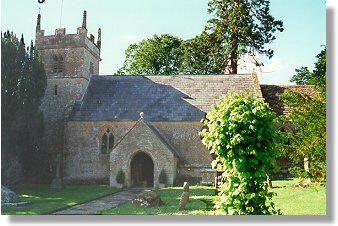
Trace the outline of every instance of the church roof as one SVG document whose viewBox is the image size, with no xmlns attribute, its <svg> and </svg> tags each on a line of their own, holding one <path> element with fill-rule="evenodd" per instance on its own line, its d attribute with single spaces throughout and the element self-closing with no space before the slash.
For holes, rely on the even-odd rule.
<svg viewBox="0 0 338 226">
<path fill-rule="evenodd" d="M 156 121 L 200 121 L 211 108 L 212 104 L 219 100 L 230 90 L 237 90 L 246 91 L 257 95 L 256 85 L 254 79 L 250 74 L 241 75 L 199 75 L 159 76 L 92 76 L 86 91 L 82 100 L 75 104 L 72 111 L 69 116 L 69 120 L 87 120 L 91 121 L 120 120 L 138 120 L 140 111 L 145 113 L 145 120 Z"/>
</svg>

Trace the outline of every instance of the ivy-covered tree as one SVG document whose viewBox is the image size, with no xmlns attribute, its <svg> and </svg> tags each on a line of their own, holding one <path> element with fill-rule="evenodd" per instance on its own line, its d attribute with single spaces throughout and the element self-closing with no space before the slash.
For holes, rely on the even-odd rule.
<svg viewBox="0 0 338 226">
<path fill-rule="evenodd" d="M 126 57 L 125 61 L 122 67 L 116 73 L 116 75 L 165 75 L 178 74 L 182 63 L 182 55 L 181 46 L 182 40 L 176 37 L 166 34 L 158 36 L 156 35 L 152 38 L 144 40 L 137 44 L 131 44 L 128 48 L 125 53 Z"/>
<path fill-rule="evenodd" d="M 1 86 L 2 104 L 1 102 L 2 131 L 1 135 L 2 141 L 2 169 L 4 173 L 8 167 L 10 156 L 15 154 L 21 161 L 25 173 L 30 173 L 32 163 L 40 152 L 39 148 L 39 144 L 43 129 L 43 117 L 42 113 L 39 109 L 46 85 L 46 77 L 43 65 L 32 43 L 26 50 L 23 35 L 19 41 L 14 34 L 8 31 L 1 35 Z M 7 178 L 3 178 L 4 183 Z"/>
<path fill-rule="evenodd" d="M 257 215 L 276 214 L 280 212 L 275 209 L 274 204 L 271 200 L 274 194 L 268 190 L 267 176 L 271 171 L 274 164 L 273 160 L 277 153 L 276 144 L 279 140 L 275 122 L 275 114 L 268 105 L 261 99 L 252 96 L 246 93 L 232 93 L 227 95 L 224 99 L 214 105 L 212 111 L 208 113 L 203 123 L 208 128 L 201 131 L 202 139 L 203 144 L 207 147 L 215 158 L 213 165 L 219 171 L 223 171 L 221 181 L 219 199 L 216 204 L 216 208 L 222 210 L 225 214 L 234 215 Z"/>
<path fill-rule="evenodd" d="M 270 58 L 273 56 L 273 50 L 265 48 L 265 45 L 271 43 L 275 38 L 274 32 L 278 31 L 283 32 L 283 22 L 275 19 L 270 13 L 270 0 L 211 0 L 208 5 L 209 5 L 208 12 L 214 17 L 208 21 L 207 31 L 212 33 L 215 37 L 215 44 L 212 56 L 224 73 L 228 72 L 235 74 L 237 74 L 238 60 L 247 53 L 253 56 L 257 54 L 264 55 Z M 258 66 L 261 62 L 257 62 Z"/>
</svg>

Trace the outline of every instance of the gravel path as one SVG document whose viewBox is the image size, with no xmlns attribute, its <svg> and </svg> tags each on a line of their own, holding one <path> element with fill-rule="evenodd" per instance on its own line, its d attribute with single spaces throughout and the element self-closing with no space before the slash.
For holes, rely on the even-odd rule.
<svg viewBox="0 0 338 226">
<path fill-rule="evenodd" d="M 55 212 L 53 215 L 93 215 L 98 213 L 98 211 L 102 211 L 103 210 L 117 207 L 120 204 L 128 201 L 133 199 L 136 195 L 143 191 L 145 189 L 138 189 L 134 188 L 136 189 L 132 189 L 115 193 L 111 195 L 92 201 L 82 204 L 71 207 L 67 209 Z"/>
</svg>

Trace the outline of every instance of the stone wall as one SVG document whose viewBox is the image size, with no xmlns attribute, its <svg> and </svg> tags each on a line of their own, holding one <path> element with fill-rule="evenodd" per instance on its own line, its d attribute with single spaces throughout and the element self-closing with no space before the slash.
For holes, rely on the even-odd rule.
<svg viewBox="0 0 338 226">
<path fill-rule="evenodd" d="M 88 82 L 86 78 L 74 77 L 75 78 L 59 77 L 54 77 L 47 79 L 47 85 L 42 103 L 40 107 L 43 113 L 44 117 L 44 134 L 43 138 L 42 147 L 45 150 L 49 153 L 54 153 L 59 152 L 63 150 L 64 124 L 64 119 L 70 111 L 75 101 L 80 100 L 87 86 Z"/>
<path fill-rule="evenodd" d="M 106 128 L 110 128 L 114 135 L 114 140 L 117 141 L 121 140 L 124 134 L 126 134 L 135 123 L 132 121 L 118 122 L 100 121 L 68 121 L 66 129 L 64 156 L 64 180 L 70 182 L 82 180 L 82 181 L 99 180 L 105 180 L 108 184 L 109 176 L 109 154 L 101 154 L 100 148 L 101 136 L 100 136 Z"/>
<path fill-rule="evenodd" d="M 118 143 L 122 138 L 136 123 L 135 121 L 68 121 L 66 129 L 64 159 L 64 180 L 69 182 L 81 180 L 89 180 L 102 179 L 108 181 L 109 175 L 109 156 L 101 154 L 100 149 L 100 135 L 106 128 L 110 128 L 113 132 L 115 142 Z M 201 142 L 198 133 L 201 127 L 200 122 L 151 122 L 163 136 L 177 152 L 179 156 L 177 164 L 177 176 L 202 178 L 201 172 L 210 170 L 211 166 L 211 158 L 208 152 Z M 128 142 L 130 151 L 135 148 L 132 141 Z M 137 137 L 134 142 L 138 142 Z M 153 140 L 149 140 L 150 144 Z"/>
</svg>

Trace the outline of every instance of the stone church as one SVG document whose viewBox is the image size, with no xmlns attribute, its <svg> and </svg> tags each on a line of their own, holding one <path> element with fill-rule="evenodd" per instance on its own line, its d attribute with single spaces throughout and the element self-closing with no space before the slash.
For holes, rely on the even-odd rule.
<svg viewBox="0 0 338 226">
<path fill-rule="evenodd" d="M 86 10 L 83 15 L 82 26 L 78 28 L 76 34 L 67 34 L 65 28 L 56 29 L 54 35 L 46 35 L 41 28 L 41 14 L 38 15 L 36 30 L 36 47 L 44 64 L 47 76 L 47 86 L 42 105 L 45 123 L 44 149 L 55 156 L 60 156 L 61 176 L 64 183 L 93 182 L 109 182 L 111 186 L 118 186 L 116 179 L 117 173 L 122 170 L 125 175 L 125 183 L 126 187 L 139 186 L 159 187 L 159 173 L 164 170 L 168 179 L 168 185 L 172 185 L 180 178 L 193 178 L 205 183 L 214 182 L 215 173 L 211 168 L 211 157 L 208 151 L 202 144 L 198 134 L 202 127 L 201 121 L 214 103 L 219 100 L 230 90 L 245 91 L 259 97 L 264 97 L 277 113 L 281 114 L 285 110 L 276 97 L 286 89 L 291 89 L 311 92 L 308 86 L 286 86 L 260 85 L 256 74 L 216 75 L 124 76 L 100 75 L 99 68 L 101 45 L 101 29 L 99 29 L 96 43 L 93 35 L 88 35 Z"/>
</svg>

